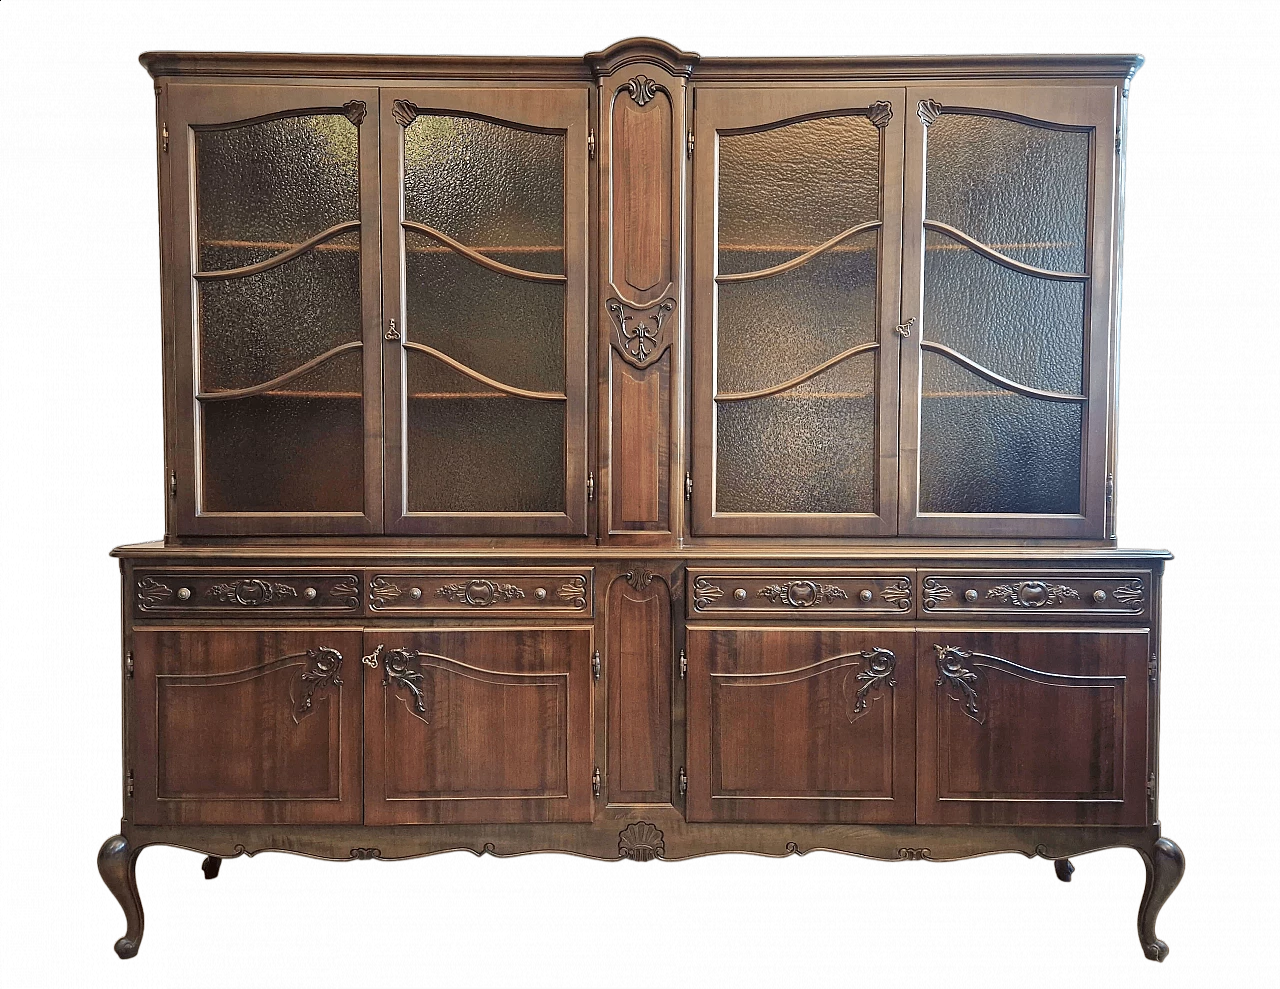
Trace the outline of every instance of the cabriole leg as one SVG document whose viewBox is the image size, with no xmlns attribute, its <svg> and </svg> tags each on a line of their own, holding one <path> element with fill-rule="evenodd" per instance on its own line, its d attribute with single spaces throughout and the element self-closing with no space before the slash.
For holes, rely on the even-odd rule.
<svg viewBox="0 0 1280 989">
<path fill-rule="evenodd" d="M 1156 841 L 1151 852 L 1138 848 L 1146 867 L 1146 883 L 1138 916 L 1138 932 L 1146 958 L 1161 962 L 1167 957 L 1169 950 L 1167 944 L 1156 937 L 1155 924 L 1159 911 L 1182 879 L 1185 867 L 1185 860 L 1181 850 L 1173 841 L 1162 837 Z"/>
<path fill-rule="evenodd" d="M 122 835 L 117 835 L 108 839 L 100 849 L 97 861 L 100 874 L 104 882 L 120 904 L 124 912 L 127 926 L 125 935 L 115 943 L 115 951 L 120 958 L 127 959 L 136 956 L 143 935 L 144 917 L 136 882 L 135 873 L 136 862 L 140 849 L 133 849 Z"/>
<path fill-rule="evenodd" d="M 202 863 L 202 869 L 206 880 L 214 880 L 219 874 L 222 858 L 211 855 L 206 857 Z"/>
<path fill-rule="evenodd" d="M 1063 882 L 1070 882 L 1075 869 L 1073 863 L 1068 859 L 1058 859 L 1054 861 L 1055 871 L 1058 879 Z"/>
</svg>

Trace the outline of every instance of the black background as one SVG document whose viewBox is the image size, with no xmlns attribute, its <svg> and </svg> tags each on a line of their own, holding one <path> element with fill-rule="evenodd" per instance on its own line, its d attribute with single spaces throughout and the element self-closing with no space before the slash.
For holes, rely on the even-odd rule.
<svg viewBox="0 0 1280 989">
<path fill-rule="evenodd" d="M 343 961 L 405 966 L 425 977 L 444 975 L 440 962 L 464 963 L 477 975 L 517 961 L 530 977 L 581 976 L 654 981 L 685 970 L 685 952 L 702 956 L 726 976 L 735 963 L 786 962 L 789 981 L 813 978 L 822 966 L 854 980 L 887 963 L 909 973 L 937 966 L 949 974 L 989 975 L 1012 966 L 1038 972 L 1134 972 L 1146 966 L 1134 941 L 1134 911 L 1142 884 L 1142 865 L 1131 852 L 1085 858 L 1071 887 L 1057 885 L 1049 865 L 1007 857 L 958 865 L 875 865 L 839 857 L 777 863 L 731 857 L 682 866 L 605 867 L 554 856 L 517 863 L 448 858 L 412 865 L 325 866 L 278 856 L 228 863 L 218 883 L 202 883 L 195 855 L 158 849 L 143 856 L 141 874 L 149 924 L 142 963 L 187 962 L 225 952 L 235 961 L 281 962 L 308 979 Z M 61 903 L 88 908 L 76 928 L 60 931 L 64 950 L 106 963 L 120 915 L 92 872 L 96 844 L 115 830 L 119 806 L 115 658 L 119 587 L 103 554 L 108 545 L 160 536 L 160 368 L 151 87 L 135 60 L 142 46 L 93 51 L 94 106 L 112 106 L 111 127 L 100 134 L 110 181 L 102 210 L 116 237 L 100 272 L 110 304 L 109 330 L 82 340 L 92 377 L 114 383 L 110 414 L 92 417 L 83 470 L 102 482 L 78 511 L 76 550 L 90 558 L 85 594 L 96 657 L 78 676 L 86 711 L 77 762 L 77 802 L 64 846 L 70 878 Z M 1129 128 L 1129 243 L 1125 275 L 1124 378 L 1121 394 L 1120 536 L 1124 546 L 1180 546 L 1169 482 L 1179 435 L 1166 424 L 1178 376 L 1162 294 L 1181 213 L 1170 208 L 1170 163 L 1179 153 L 1183 55 L 1130 46 L 1148 57 L 1133 89 Z M 1204 951 L 1195 926 L 1197 829 L 1192 822 L 1192 746 L 1198 686 L 1192 665 L 1180 665 L 1182 561 L 1172 567 L 1167 588 L 1175 620 L 1166 629 L 1164 784 L 1165 832 L 1188 848 L 1188 876 L 1160 923 L 1176 968 L 1186 975 Z M 650 22 L 636 27 L 708 55 L 920 54 L 971 49 L 855 49 L 838 36 L 816 37 L 774 26 L 751 37 L 732 37 L 723 31 L 671 33 Z M 425 32 L 435 51 L 572 55 L 606 46 L 627 30 L 605 37 L 558 25 L 556 35 Z M 188 38 L 142 38 L 145 47 L 192 47 Z M 409 51 L 353 45 L 341 50 Z"/>
</svg>

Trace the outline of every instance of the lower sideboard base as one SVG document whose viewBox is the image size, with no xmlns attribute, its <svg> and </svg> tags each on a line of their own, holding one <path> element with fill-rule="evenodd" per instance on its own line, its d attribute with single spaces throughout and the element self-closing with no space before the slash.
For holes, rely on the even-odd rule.
<svg viewBox="0 0 1280 989">
<path fill-rule="evenodd" d="M 1147 958 L 1162 962 L 1170 950 L 1155 934 L 1156 915 L 1182 878 L 1185 864 L 1180 848 L 1162 835 L 1158 824 L 1147 827 L 1024 827 L 883 825 L 690 824 L 671 808 L 657 806 L 606 814 L 591 824 L 562 824 L 346 826 L 139 826 L 123 820 L 121 833 L 106 840 L 98 856 L 99 873 L 124 910 L 128 931 L 114 946 L 121 959 L 135 956 L 142 940 L 144 917 L 135 877 L 136 857 L 148 845 L 168 845 L 205 853 L 205 878 L 216 878 L 221 859 L 278 850 L 328 860 L 406 859 L 455 850 L 504 857 L 540 852 L 559 852 L 602 860 L 676 860 L 732 852 L 782 857 L 824 850 L 883 860 L 945 861 L 1008 852 L 1054 860 L 1058 879 L 1070 881 L 1071 857 L 1114 847 L 1133 847 L 1143 859 L 1147 878 L 1138 913 L 1138 934 Z"/>
</svg>

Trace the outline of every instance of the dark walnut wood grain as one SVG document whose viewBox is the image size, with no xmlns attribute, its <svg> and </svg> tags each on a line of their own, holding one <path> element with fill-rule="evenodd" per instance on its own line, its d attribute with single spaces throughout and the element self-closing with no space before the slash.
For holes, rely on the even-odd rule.
<svg viewBox="0 0 1280 989">
<path fill-rule="evenodd" d="M 670 587 L 663 578 L 639 564 L 613 581 L 607 600 L 607 630 L 604 674 L 608 682 L 608 798 L 611 803 L 670 803 L 673 798 L 671 752 L 673 667 Z"/>
<path fill-rule="evenodd" d="M 1027 632 L 929 629 L 918 634 L 920 765 L 919 819 L 922 823 L 1081 824 L 1140 825 L 1149 819 L 1147 724 L 1149 635 L 1145 630 Z"/>
<path fill-rule="evenodd" d="M 910 631 L 777 628 L 695 627 L 688 630 L 688 816 L 691 821 L 906 822 L 914 821 L 915 691 L 914 634 Z"/>
<path fill-rule="evenodd" d="M 593 724 L 592 630 L 588 628 L 472 628 L 426 631 L 371 630 L 366 633 L 365 720 L 365 822 L 371 824 L 591 820 L 593 805 L 591 747 Z"/>
<path fill-rule="evenodd" d="M 348 629 L 280 629 L 235 631 L 178 628 L 137 630 L 133 634 L 135 717 L 132 727 L 135 786 L 133 817 L 140 823 L 355 823 L 361 819 L 361 711 L 360 632 Z"/>
</svg>

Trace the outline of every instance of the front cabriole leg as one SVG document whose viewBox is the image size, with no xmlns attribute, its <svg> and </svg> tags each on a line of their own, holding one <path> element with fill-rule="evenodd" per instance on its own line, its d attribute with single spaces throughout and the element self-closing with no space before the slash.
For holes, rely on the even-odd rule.
<svg viewBox="0 0 1280 989">
<path fill-rule="evenodd" d="M 1138 916 L 1138 932 L 1146 958 L 1162 963 L 1169 951 L 1167 944 L 1156 937 L 1155 924 L 1159 911 L 1182 879 L 1185 867 L 1185 860 L 1181 850 L 1173 841 L 1162 837 L 1156 841 L 1150 853 L 1143 849 L 1138 849 L 1146 867 L 1146 883 Z"/>
<path fill-rule="evenodd" d="M 1073 863 L 1068 859 L 1057 859 L 1054 863 L 1056 875 L 1059 880 L 1063 882 L 1070 882 L 1075 869 Z"/>
<path fill-rule="evenodd" d="M 126 934 L 115 943 L 115 951 L 120 958 L 127 959 L 136 956 L 143 935 L 144 917 L 135 877 L 136 860 L 141 849 L 133 849 L 121 834 L 108 839 L 99 850 L 97 862 L 100 874 L 104 882 L 120 904 L 125 915 L 127 925 Z"/>
<path fill-rule="evenodd" d="M 205 858 L 202 863 L 202 869 L 206 880 L 213 880 L 218 876 L 220 869 L 222 858 L 211 855 Z"/>
</svg>

